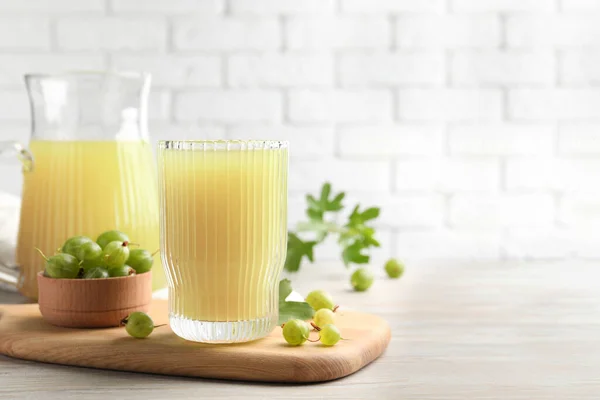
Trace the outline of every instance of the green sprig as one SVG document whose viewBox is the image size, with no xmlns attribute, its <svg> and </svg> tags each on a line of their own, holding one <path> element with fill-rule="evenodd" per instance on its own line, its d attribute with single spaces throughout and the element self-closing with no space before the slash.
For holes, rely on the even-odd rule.
<svg viewBox="0 0 600 400">
<path fill-rule="evenodd" d="M 325 183 L 322 187 L 318 199 L 309 193 L 306 197 L 308 221 L 301 221 L 296 228 L 296 233 L 289 231 L 288 236 L 287 257 L 285 263 L 285 269 L 292 272 L 298 271 L 304 259 L 314 263 L 313 249 L 316 245 L 323 242 L 328 235 L 333 234 L 338 235 L 338 242 L 341 247 L 341 258 L 345 265 L 369 263 L 370 258 L 368 252 L 369 248 L 381 246 L 375 237 L 375 229 L 368 224 L 378 217 L 381 209 L 377 207 L 370 207 L 360 211 L 360 205 L 355 206 L 346 223 L 342 225 L 336 223 L 334 218 L 329 218 L 330 214 L 338 213 L 344 209 L 343 201 L 345 197 L 344 191 L 333 195 L 330 183 Z M 304 234 L 303 236 L 311 236 L 312 241 L 301 238 L 298 234 Z"/>
</svg>

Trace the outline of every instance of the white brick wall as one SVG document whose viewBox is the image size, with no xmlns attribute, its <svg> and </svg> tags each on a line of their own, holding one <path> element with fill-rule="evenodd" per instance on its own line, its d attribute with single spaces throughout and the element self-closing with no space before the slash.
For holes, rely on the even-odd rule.
<svg viewBox="0 0 600 400">
<path fill-rule="evenodd" d="M 172 20 L 174 48 L 179 51 L 194 50 L 271 50 L 279 48 L 282 42 L 280 31 L 280 24 L 276 18 L 218 18 L 201 16 L 192 18 L 186 17 Z"/>
<path fill-rule="evenodd" d="M 443 125 L 424 125 L 405 124 L 392 126 L 380 125 L 339 127 L 339 133 L 340 141 L 339 152 L 342 157 L 354 157 L 358 158 L 362 156 L 371 158 L 392 157 L 402 155 L 438 155 L 443 153 Z"/>
<path fill-rule="evenodd" d="M 316 15 L 329 14 L 334 12 L 336 8 L 336 4 L 334 0 L 304 0 L 300 1 L 296 0 L 230 0 L 231 13 L 236 14 L 267 15 Z"/>
<path fill-rule="evenodd" d="M 584 14 L 575 15 L 567 14 L 563 15 L 547 14 L 539 14 L 541 15 L 521 14 L 509 16 L 506 22 L 506 37 L 507 45 L 511 47 L 527 48 L 536 47 L 549 47 L 554 46 L 561 48 L 591 46 L 597 46 L 599 42 L 600 28 L 596 15 Z M 565 0 L 566 4 L 571 0 Z"/>
<path fill-rule="evenodd" d="M 168 57 L 153 55 L 144 55 L 116 54 L 111 57 L 111 68 L 118 70 L 143 70 L 152 73 L 152 86 L 157 87 L 186 88 L 195 87 L 219 87 L 223 83 L 222 70 L 222 61 L 219 56 L 213 55 L 173 55 Z"/>
<path fill-rule="evenodd" d="M 128 17 L 72 17 L 62 18 L 57 21 L 57 31 L 56 35 L 59 49 L 67 51 L 83 51 L 98 50 L 119 51 L 160 50 L 165 49 L 167 28 L 165 21 L 161 18 L 146 17 L 142 18 L 134 16 Z"/>
<path fill-rule="evenodd" d="M 335 184 L 335 189 L 340 190 L 375 193 L 379 192 L 384 194 L 389 191 L 390 183 L 391 182 L 389 164 L 385 161 L 357 161 L 335 160 L 298 160 L 292 159 L 290 166 L 289 179 L 290 191 L 296 192 L 314 191 L 315 183 L 320 187 L 325 176 L 335 177 Z"/>
<path fill-rule="evenodd" d="M 585 52 L 573 50 L 567 50 L 562 52 L 559 66 L 561 73 L 561 83 L 578 85 L 597 84 L 600 80 L 600 71 L 597 67 L 600 63 L 600 51 L 587 51 Z"/>
<path fill-rule="evenodd" d="M 513 227 L 528 226 L 535 227 L 541 226 L 546 227 L 552 225 L 555 213 L 554 200 L 550 194 L 504 194 L 500 195 L 456 194 L 450 200 L 450 222 L 455 228 Z"/>
<path fill-rule="evenodd" d="M 509 105 L 508 110 L 509 118 L 517 120 L 575 120 L 600 119 L 600 108 L 596 107 L 600 102 L 600 88 L 554 88 L 550 89 L 514 89 L 510 90 L 508 95 Z"/>
<path fill-rule="evenodd" d="M 106 68 L 105 56 L 99 54 L 87 55 L 65 55 L 49 54 L 6 52 L 0 52 L 0 85 L 7 86 L 12 86 L 22 91 L 24 82 L 23 75 L 25 70 L 31 73 L 59 73 L 69 69 L 82 70 L 101 70 Z"/>
<path fill-rule="evenodd" d="M 84 1 L 78 0 L 20 0 L 16 1 L 12 0 L 2 0 L 0 3 L 0 12 L 12 13 L 13 12 L 47 14 L 58 13 L 67 13 L 93 11 L 98 12 L 104 12 L 105 4 L 105 0 L 88 0 Z"/>
<path fill-rule="evenodd" d="M 48 50 L 50 47 L 50 20 L 46 18 L 34 16 L 30 17 L 12 16 L 10 17 L 3 13 L 0 15 L 0 49 L 5 50 L 19 50 L 23 51 L 34 50 Z"/>
<path fill-rule="evenodd" d="M 29 113 L 22 76 L 25 72 L 113 69 L 146 70 L 154 75 L 149 105 L 151 136 L 157 138 L 279 138 L 291 141 L 290 200 L 290 225 L 304 217 L 304 195 L 326 180 L 348 192 L 348 202 L 382 205 L 382 218 L 377 222 L 384 247 L 375 254 L 377 260 L 393 255 L 405 258 L 550 259 L 571 257 L 600 258 L 596 231 L 600 224 L 600 0 L 58 0 L 0 0 L 0 140 L 27 140 Z M 19 193 L 18 167 L 2 159 L 0 189 Z M 335 243 L 330 243 L 316 255 L 327 258 L 339 257 Z"/>
<path fill-rule="evenodd" d="M 454 11 L 465 12 L 473 11 L 474 12 L 487 12 L 491 11 L 498 12 L 529 11 L 551 11 L 555 8 L 556 0 L 471 0 L 453 0 L 452 2 Z"/>
<path fill-rule="evenodd" d="M 506 163 L 506 169 L 505 173 L 507 190 L 552 190 L 570 193 L 586 193 L 591 192 L 600 193 L 600 186 L 597 182 L 600 175 L 600 159 L 585 158 L 581 159 L 539 158 L 509 159 Z"/>
<path fill-rule="evenodd" d="M 473 48 L 494 47 L 500 44 L 501 35 L 499 15 L 489 14 L 438 15 L 432 14 L 415 14 L 413 15 L 403 15 L 397 19 L 396 25 L 395 38 L 397 45 L 402 48 Z"/>
<path fill-rule="evenodd" d="M 400 119 L 426 121 L 430 120 L 449 121 L 458 121 L 499 120 L 502 115 L 502 96 L 500 91 L 496 89 L 399 89 L 397 111 Z"/>
<path fill-rule="evenodd" d="M 517 50 L 502 51 L 497 50 L 479 52 L 461 51 L 454 54 L 450 68 L 452 82 L 459 85 L 487 85 L 552 84 L 555 79 L 555 58 L 552 51 L 536 51 L 536 52 Z"/>
<path fill-rule="evenodd" d="M 17 121 L 29 118 L 29 105 L 26 93 L 21 89 L 7 89 L 0 92 L 0 121 Z"/>
<path fill-rule="evenodd" d="M 564 1 L 562 5 L 564 11 L 582 11 L 584 12 L 589 11 L 600 11 L 600 2 L 597 0 L 570 0 L 568 1 Z"/>
<path fill-rule="evenodd" d="M 332 87 L 334 82 L 334 71 L 333 56 L 326 54 L 289 54 L 269 53 L 260 55 L 250 54 L 233 55 L 229 57 L 227 65 L 229 84 L 234 87 L 300 87 L 321 86 Z"/>
<path fill-rule="evenodd" d="M 233 90 L 227 91 L 207 90 L 200 92 L 186 92 L 178 94 L 175 104 L 175 119 L 182 121 L 190 121 L 195 120 L 206 122 L 234 123 L 239 122 L 276 122 L 280 120 L 282 113 L 282 96 L 278 92 L 259 90 Z"/>
<path fill-rule="evenodd" d="M 389 121 L 392 117 L 392 95 L 389 91 L 381 90 L 347 90 L 342 91 L 320 90 L 296 90 L 289 93 L 289 118 L 295 122 L 343 122 L 347 123 L 368 122 Z"/>
<path fill-rule="evenodd" d="M 571 155 L 575 156 L 580 155 L 600 155 L 600 123 L 577 123 L 575 124 L 564 124 L 559 127 L 558 146 L 559 153 L 563 155 Z"/>
<path fill-rule="evenodd" d="M 225 0 L 171 0 L 167 1 L 161 0 L 109 0 L 111 9 L 117 12 L 144 13 L 184 14 L 191 13 L 210 13 L 222 11 L 225 4 Z"/>
<path fill-rule="evenodd" d="M 340 58 L 339 77 L 342 86 L 387 86 L 401 84 L 442 84 L 445 79 L 444 58 L 442 52 L 417 52 L 396 53 L 384 52 L 373 54 L 356 53 L 342 54 Z"/>
<path fill-rule="evenodd" d="M 494 159 L 467 158 L 462 159 L 419 158 L 415 159 L 397 161 L 395 170 L 396 184 L 396 189 L 400 191 L 430 191 L 447 193 L 468 191 L 489 192 L 495 191 L 499 188 L 500 169 L 499 162 Z"/>
<path fill-rule="evenodd" d="M 555 127 L 550 124 L 471 124 L 467 125 L 453 125 L 448 128 L 448 143 L 450 153 L 454 155 L 483 155 L 487 156 L 518 155 L 552 155 L 554 148 L 554 135 Z"/>
<path fill-rule="evenodd" d="M 285 34 L 286 46 L 291 49 L 300 50 L 335 49 L 365 49 L 388 48 L 390 38 L 388 18 L 383 16 L 377 17 L 366 16 L 362 17 L 323 17 L 317 16 L 315 17 L 305 17 L 291 18 L 287 21 Z"/>
<path fill-rule="evenodd" d="M 387 13 L 392 14 L 406 12 L 430 12 L 443 11 L 445 8 L 445 0 L 421 0 L 417 1 L 409 0 L 341 0 L 341 8 L 343 12 L 352 13 L 369 13 L 380 14 Z"/>
</svg>

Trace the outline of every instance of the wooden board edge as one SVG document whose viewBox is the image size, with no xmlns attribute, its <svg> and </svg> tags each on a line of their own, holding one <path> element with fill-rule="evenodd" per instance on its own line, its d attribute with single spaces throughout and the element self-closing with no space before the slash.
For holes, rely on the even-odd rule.
<svg viewBox="0 0 600 400">
<path fill-rule="evenodd" d="M 314 383 L 325 382 L 339 379 L 354 374 L 383 355 L 391 339 L 391 330 L 388 323 L 381 317 L 375 316 L 383 322 L 385 333 L 371 351 L 365 353 L 363 347 L 357 347 L 354 352 L 358 361 L 354 363 L 347 363 L 335 373 L 322 373 L 329 368 L 322 368 L 320 374 L 307 374 L 305 369 L 300 373 L 295 372 L 302 370 L 303 363 L 300 358 L 290 355 L 290 372 L 278 375 L 246 375 L 238 370 L 233 373 L 226 371 L 209 371 L 203 370 L 202 374 L 188 372 L 172 373 L 167 373 L 142 367 L 126 368 L 115 368 L 109 360 L 106 364 L 101 360 L 87 360 L 79 362 L 72 360 L 65 362 L 56 361 L 55 357 L 48 358 L 47 354 L 42 351 L 35 353 L 35 357 L 24 356 L 13 349 L 14 345 L 13 341 L 3 335 L 1 322 L 0 326 L 0 353 L 12 358 L 58 365 L 125 372 L 130 372 L 169 376 L 176 376 L 205 379 L 215 379 L 231 381 L 264 382 L 289 383 Z M 0 307 L 0 320 L 11 317 L 11 313 Z M 326 359 L 328 355 L 324 354 L 320 358 Z"/>
</svg>

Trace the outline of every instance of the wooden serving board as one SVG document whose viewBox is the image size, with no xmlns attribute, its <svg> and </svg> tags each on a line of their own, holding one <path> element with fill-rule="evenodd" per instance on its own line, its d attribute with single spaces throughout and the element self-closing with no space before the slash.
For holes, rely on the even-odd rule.
<svg viewBox="0 0 600 400">
<path fill-rule="evenodd" d="M 248 343 L 225 345 L 204 344 L 185 341 L 174 334 L 168 326 L 158 327 L 147 339 L 136 339 L 129 337 L 123 328 L 93 329 L 71 329 L 52 326 L 43 320 L 36 304 L 21 305 L 0 305 L 0 353 L 17 358 L 59 364 L 106 369 L 194 377 L 273 382 L 316 382 L 332 380 L 354 373 L 374 360 L 383 353 L 390 340 L 390 330 L 388 324 L 380 317 L 341 309 L 337 311 L 336 323 L 345 339 L 332 347 L 325 347 L 318 343 L 310 343 L 297 347 L 288 346 L 282 337 L 281 328 L 277 327 L 267 338 Z M 156 324 L 168 324 L 167 304 L 165 300 L 153 300 L 150 313 Z M 313 339 L 318 337 L 318 333 L 311 333 Z"/>
</svg>

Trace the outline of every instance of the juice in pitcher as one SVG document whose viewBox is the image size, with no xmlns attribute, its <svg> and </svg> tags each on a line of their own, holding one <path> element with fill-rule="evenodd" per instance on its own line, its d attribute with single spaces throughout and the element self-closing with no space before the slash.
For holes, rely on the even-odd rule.
<svg viewBox="0 0 600 400">
<path fill-rule="evenodd" d="M 107 230 L 117 229 L 128 234 L 132 242 L 152 251 L 159 249 L 159 216 L 155 169 L 151 167 L 153 163 L 153 155 L 149 144 L 141 141 L 44 141 L 32 140 L 29 146 L 35 161 L 35 169 L 24 174 L 23 195 L 17 255 L 17 263 L 38 272 L 44 268 L 44 261 L 36 251 L 36 246 L 46 254 L 53 254 L 69 236 L 84 235 L 95 240 L 98 235 Z M 153 270 L 155 288 L 165 285 L 164 274 L 157 256 Z"/>
<path fill-rule="evenodd" d="M 147 130 L 147 102 L 150 85 L 150 76 L 144 73 L 128 72 L 68 72 L 60 74 L 31 74 L 25 76 L 32 114 L 32 130 L 29 149 L 17 142 L 8 147 L 14 150 L 23 164 L 23 182 L 22 203 L 17 248 L 17 274 L 8 266 L 0 266 L 0 280 L 16 285 L 20 292 L 33 299 L 37 298 L 37 273 L 45 268 L 45 263 L 35 248 L 51 256 L 70 236 L 85 235 L 95 240 L 103 231 L 116 229 L 125 232 L 133 242 L 152 252 L 159 248 L 159 213 L 156 168 Z M 154 289 L 164 287 L 166 283 L 162 266 L 157 255 L 152 271 Z"/>
</svg>

